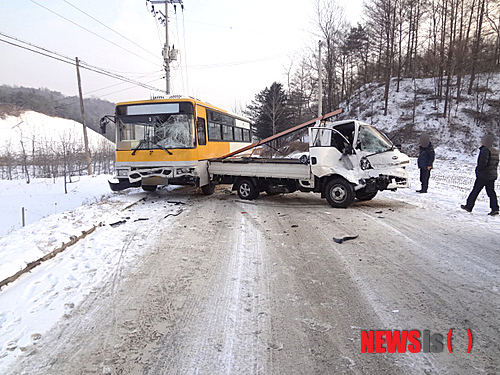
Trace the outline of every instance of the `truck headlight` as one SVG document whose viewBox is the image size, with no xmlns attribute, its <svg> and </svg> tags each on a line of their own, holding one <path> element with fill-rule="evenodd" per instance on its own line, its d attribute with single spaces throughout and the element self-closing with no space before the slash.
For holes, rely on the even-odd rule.
<svg viewBox="0 0 500 375">
<path fill-rule="evenodd" d="M 128 176 L 129 171 L 127 170 L 129 169 L 118 169 L 117 172 L 117 176 Z"/>
<path fill-rule="evenodd" d="M 360 166 L 362 170 L 373 169 L 373 168 L 369 160 L 365 157 L 363 157 L 360 161 Z"/>
</svg>

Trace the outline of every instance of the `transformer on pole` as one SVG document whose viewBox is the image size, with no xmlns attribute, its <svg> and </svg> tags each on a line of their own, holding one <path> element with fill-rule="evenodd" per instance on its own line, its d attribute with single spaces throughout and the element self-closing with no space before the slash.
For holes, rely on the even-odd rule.
<svg viewBox="0 0 500 375">
<path fill-rule="evenodd" d="M 168 29 L 169 25 L 168 10 L 168 4 L 179 4 L 183 10 L 183 0 L 150 0 L 149 2 L 152 4 L 165 4 L 165 13 L 159 12 L 164 17 L 165 21 L 165 31 L 166 41 L 163 49 L 162 54 L 164 61 L 164 65 L 166 77 L 166 94 L 170 95 L 171 91 L 170 76 L 170 63 L 177 60 L 178 50 L 170 48 L 169 41 L 169 34 Z"/>
</svg>

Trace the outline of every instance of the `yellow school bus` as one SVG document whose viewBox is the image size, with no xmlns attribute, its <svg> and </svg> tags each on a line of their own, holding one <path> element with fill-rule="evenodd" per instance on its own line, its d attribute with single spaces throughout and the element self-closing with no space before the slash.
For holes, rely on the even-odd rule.
<svg viewBox="0 0 500 375">
<path fill-rule="evenodd" d="M 212 194 L 214 185 L 210 184 L 207 168 L 207 159 L 219 157 L 241 148 L 251 143 L 251 125 L 249 120 L 193 98 L 171 97 L 167 99 L 157 99 L 118 103 L 115 108 L 116 140 L 116 174 L 109 182 L 111 189 L 117 191 L 132 187 L 141 187 L 147 191 L 154 191 L 158 185 L 192 185 L 201 187 L 205 194 Z"/>
</svg>

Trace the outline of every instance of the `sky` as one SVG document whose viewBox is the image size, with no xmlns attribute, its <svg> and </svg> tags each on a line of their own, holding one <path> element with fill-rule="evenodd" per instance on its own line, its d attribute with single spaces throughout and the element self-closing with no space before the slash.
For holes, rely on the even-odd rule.
<svg viewBox="0 0 500 375">
<path fill-rule="evenodd" d="M 285 70 L 293 63 L 297 64 L 301 55 L 317 44 L 314 22 L 314 0 L 184 0 L 184 13 L 177 5 L 177 12 L 169 5 L 169 43 L 179 50 L 179 60 L 172 64 L 172 94 L 188 95 L 238 113 L 263 89 L 275 81 L 286 82 Z M 20 0 L 16 1 L 0 0 L 0 39 L 22 44 L 1 34 L 5 34 L 72 58 L 79 57 L 83 62 L 164 90 L 166 85 L 161 53 L 165 40 L 165 27 L 154 19 L 145 0 Z M 69 95 L 77 95 L 76 68 L 72 65 L 30 52 L 0 41 L 0 84 L 50 89 Z M 81 70 L 84 97 L 94 96 L 114 102 L 146 99 L 162 94 L 93 72 Z M 359 22 L 363 0 L 338 0 L 346 9 L 346 18 L 353 23 Z"/>
</svg>

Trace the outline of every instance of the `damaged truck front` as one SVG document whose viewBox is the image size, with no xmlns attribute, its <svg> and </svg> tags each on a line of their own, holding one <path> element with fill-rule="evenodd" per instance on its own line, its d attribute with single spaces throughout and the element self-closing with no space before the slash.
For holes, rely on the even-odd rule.
<svg viewBox="0 0 500 375">
<path fill-rule="evenodd" d="M 408 156 L 400 151 L 385 135 L 374 127 L 359 121 L 350 121 L 332 122 L 320 127 L 309 128 L 309 160 L 311 171 L 316 180 L 322 181 L 322 187 L 321 192 L 332 206 L 346 207 L 352 203 L 355 197 L 359 200 L 370 200 L 374 198 L 378 191 L 391 190 L 408 187 L 408 176 L 406 168 L 410 161 Z"/>
</svg>

